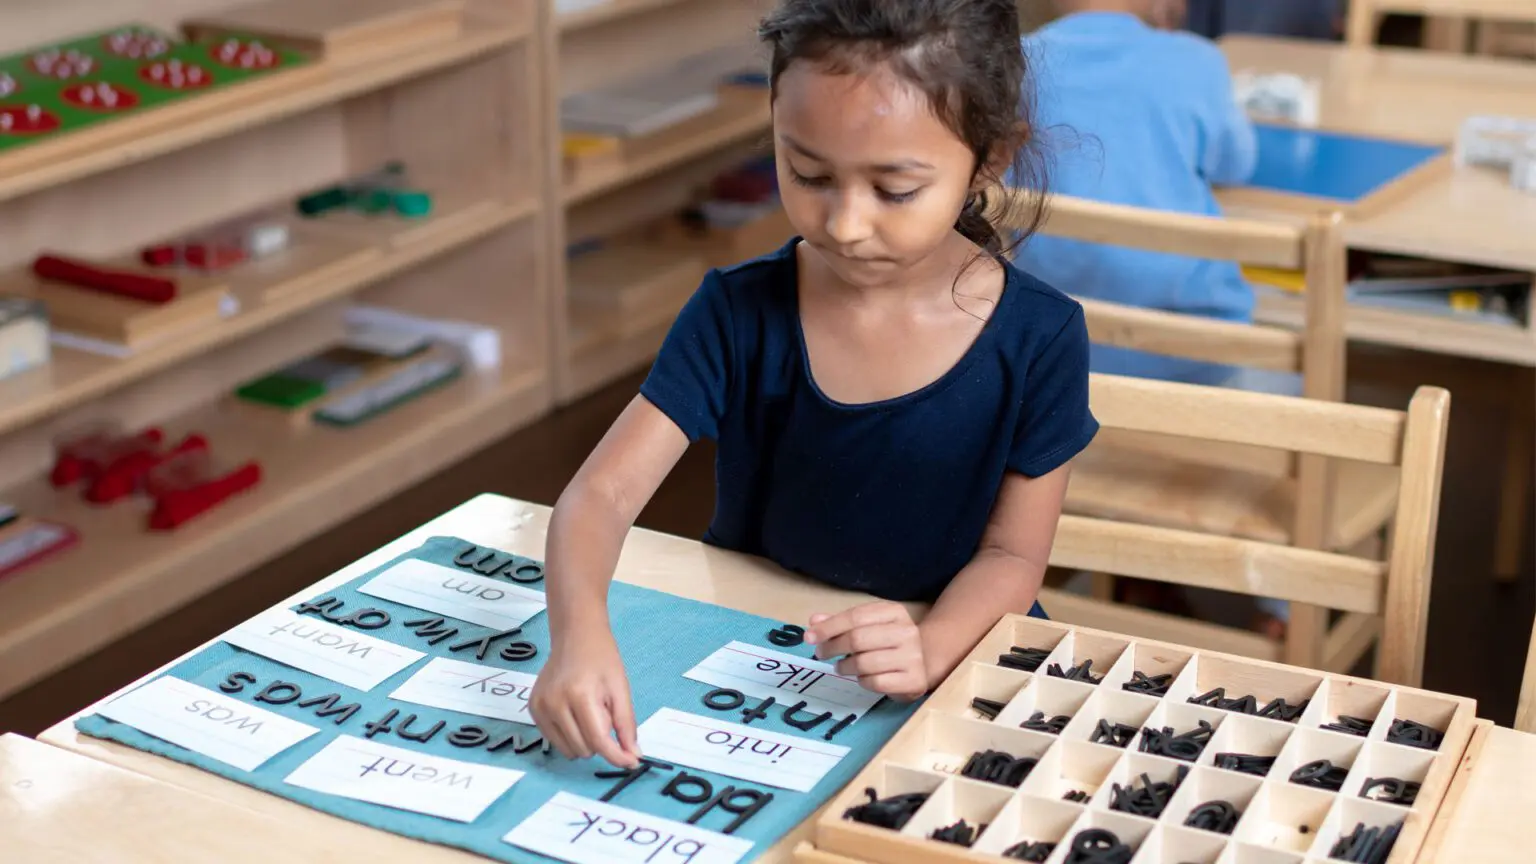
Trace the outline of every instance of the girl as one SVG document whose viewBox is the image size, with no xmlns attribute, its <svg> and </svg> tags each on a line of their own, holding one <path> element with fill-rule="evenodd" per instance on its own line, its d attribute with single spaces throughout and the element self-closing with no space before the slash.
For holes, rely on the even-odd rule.
<svg viewBox="0 0 1536 864">
<path fill-rule="evenodd" d="M 559 498 L 549 528 L 546 562 L 551 653 L 531 696 L 531 711 L 548 742 L 571 759 L 599 755 L 621 768 L 639 761 L 630 691 L 607 616 L 606 595 L 624 539 L 633 521 L 691 441 L 712 437 L 718 444 L 716 512 L 706 542 L 766 558 L 828 584 L 884 599 L 808 619 L 806 641 L 868 689 L 897 698 L 917 698 L 943 679 L 1005 612 L 1031 610 L 1049 557 L 1071 460 L 1099 428 L 1088 409 L 1088 338 L 1079 304 L 1007 264 L 982 191 L 1010 170 L 1032 172 L 1035 147 L 1019 117 L 1024 69 L 1014 0 L 782 0 L 759 29 L 769 47 L 776 163 L 786 213 L 799 235 L 774 254 L 709 274 L 680 314 L 641 389 Z M 933 603 L 920 625 L 913 622 L 901 600 Z M 1038 223 L 1043 195 L 1035 195 L 1033 219 Z"/>
</svg>

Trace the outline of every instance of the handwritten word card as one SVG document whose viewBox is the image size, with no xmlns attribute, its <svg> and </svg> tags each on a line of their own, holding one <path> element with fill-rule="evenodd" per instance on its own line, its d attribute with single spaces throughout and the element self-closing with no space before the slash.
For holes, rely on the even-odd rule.
<svg viewBox="0 0 1536 864">
<path fill-rule="evenodd" d="M 423 653 L 312 617 L 306 617 L 285 609 L 273 609 L 262 613 L 244 622 L 221 637 L 227 643 L 287 665 L 357 689 L 370 690 L 424 657 Z"/>
<path fill-rule="evenodd" d="M 165 676 L 153 680 L 115 699 L 98 709 L 99 714 L 111 720 L 131 726 L 147 734 L 243 770 L 251 772 L 275 756 L 316 733 L 316 728 L 179 679 Z"/>
<path fill-rule="evenodd" d="M 416 704 L 533 725 L 534 721 L 528 710 L 528 696 L 537 676 L 446 658 L 435 658 L 391 693 L 391 698 Z"/>
<path fill-rule="evenodd" d="M 445 758 L 383 744 L 352 736 L 339 736 L 284 778 L 286 783 L 311 790 L 466 823 L 474 820 L 524 776 L 525 772 Z"/>
<path fill-rule="evenodd" d="M 641 752 L 652 758 L 790 790 L 809 792 L 849 752 L 848 748 L 812 739 L 795 737 L 663 707 L 638 727 L 638 742 Z"/>
<path fill-rule="evenodd" d="M 735 864 L 752 849 L 752 842 L 561 791 L 502 838 L 506 843 L 573 864 Z"/>
<path fill-rule="evenodd" d="M 540 592 L 418 559 L 408 559 L 397 564 L 370 580 L 358 589 L 362 593 L 467 622 L 503 630 L 514 629 L 545 609 L 545 595 Z"/>
<path fill-rule="evenodd" d="M 773 697 L 778 703 L 806 701 L 805 711 L 814 714 L 831 712 L 837 720 L 849 715 L 861 716 L 884 697 L 861 687 L 856 678 L 837 674 L 833 664 L 799 657 L 739 642 L 733 641 L 712 654 L 686 673 L 684 677 L 714 686 L 733 689 L 746 695 L 762 699 Z"/>
</svg>

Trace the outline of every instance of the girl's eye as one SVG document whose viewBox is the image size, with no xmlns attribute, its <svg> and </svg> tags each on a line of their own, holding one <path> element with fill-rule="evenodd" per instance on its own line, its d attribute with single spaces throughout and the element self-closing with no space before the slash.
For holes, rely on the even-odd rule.
<svg viewBox="0 0 1536 864">
<path fill-rule="evenodd" d="M 829 184 L 829 178 L 825 177 L 808 177 L 797 172 L 791 169 L 790 173 L 794 182 L 798 185 L 804 186 L 810 188 L 822 188 Z"/>
<path fill-rule="evenodd" d="M 880 197 L 890 203 L 894 203 L 899 204 L 908 202 L 915 198 L 920 190 L 916 189 L 900 193 L 890 192 L 882 189 L 877 191 Z"/>
</svg>

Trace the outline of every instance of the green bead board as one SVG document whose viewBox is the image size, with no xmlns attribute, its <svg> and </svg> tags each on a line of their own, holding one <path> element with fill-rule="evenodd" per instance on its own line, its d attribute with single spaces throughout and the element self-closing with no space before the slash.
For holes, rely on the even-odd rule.
<svg viewBox="0 0 1536 864">
<path fill-rule="evenodd" d="M 222 40 L 205 44 L 182 42 L 173 35 L 144 25 L 129 25 L 51 45 L 40 46 L 0 58 L 0 152 L 55 139 L 72 132 L 142 112 L 312 62 L 302 55 L 249 40 L 240 40 L 243 52 L 228 52 Z M 99 86 L 111 88 L 113 105 L 104 104 Z M 242 67 L 244 57 L 263 57 L 260 66 Z"/>
</svg>

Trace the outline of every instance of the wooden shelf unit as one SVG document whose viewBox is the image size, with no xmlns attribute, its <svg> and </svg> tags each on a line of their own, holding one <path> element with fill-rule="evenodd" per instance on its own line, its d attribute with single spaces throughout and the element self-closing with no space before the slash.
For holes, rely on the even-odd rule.
<svg viewBox="0 0 1536 864">
<path fill-rule="evenodd" d="M 24 267 L 42 248 L 84 256 L 112 255 L 270 205 L 290 206 L 297 195 L 400 159 L 435 199 L 429 219 L 304 223 L 308 229 L 348 239 L 353 253 L 290 260 L 232 280 L 241 309 L 230 317 L 119 359 L 56 346 L 50 366 L 0 383 L 0 498 L 30 515 L 65 522 L 81 534 L 77 547 L 0 580 L 0 700 L 386 500 L 546 413 L 553 406 L 551 238 L 560 231 L 560 191 L 548 182 L 552 140 L 547 108 L 555 21 L 547 0 L 470 0 L 463 37 L 324 73 L 312 86 L 221 113 L 185 114 L 174 128 L 155 129 L 110 153 L 68 153 L 25 174 L 0 176 L 0 268 Z M 341 429 L 259 422 L 229 395 L 236 386 L 332 344 L 342 333 L 345 308 L 352 302 L 494 327 L 500 335 L 502 360 L 353 428 Z M 98 507 L 84 503 L 78 489 L 55 490 L 45 481 L 60 431 L 103 418 L 132 429 L 159 425 L 173 443 L 185 432 L 203 432 L 221 464 L 256 458 L 264 470 L 260 485 L 171 532 L 150 532 L 146 508 L 134 500 Z M 229 5 L 227 0 L 125 0 L 106 18 L 86 0 L 22 0 L 2 39 L 9 50 L 138 20 L 172 30 L 177 19 Z"/>
<path fill-rule="evenodd" d="M 730 89 L 716 109 L 650 136 L 625 143 L 617 169 L 575 184 L 565 184 L 560 159 L 551 168 L 564 200 L 566 217 L 550 255 L 563 274 L 557 278 L 554 312 L 556 400 L 565 404 L 643 368 L 655 354 L 683 299 L 616 322 L 613 316 L 576 308 L 562 287 L 584 277 L 575 265 L 566 274 L 566 244 L 621 233 L 688 205 L 698 187 L 720 172 L 764 151 L 770 126 L 767 93 Z M 744 51 L 757 51 L 753 36 L 757 21 L 772 6 L 768 0 L 613 0 L 560 17 L 559 26 L 558 96 L 563 96 L 611 85 L 678 62 L 677 44 L 687 45 L 687 54 L 700 54 L 726 46 L 742 45 Z M 635 285 L 654 277 L 654 272 L 642 267 L 632 275 Z M 558 107 L 551 121 L 558 126 Z"/>
</svg>

